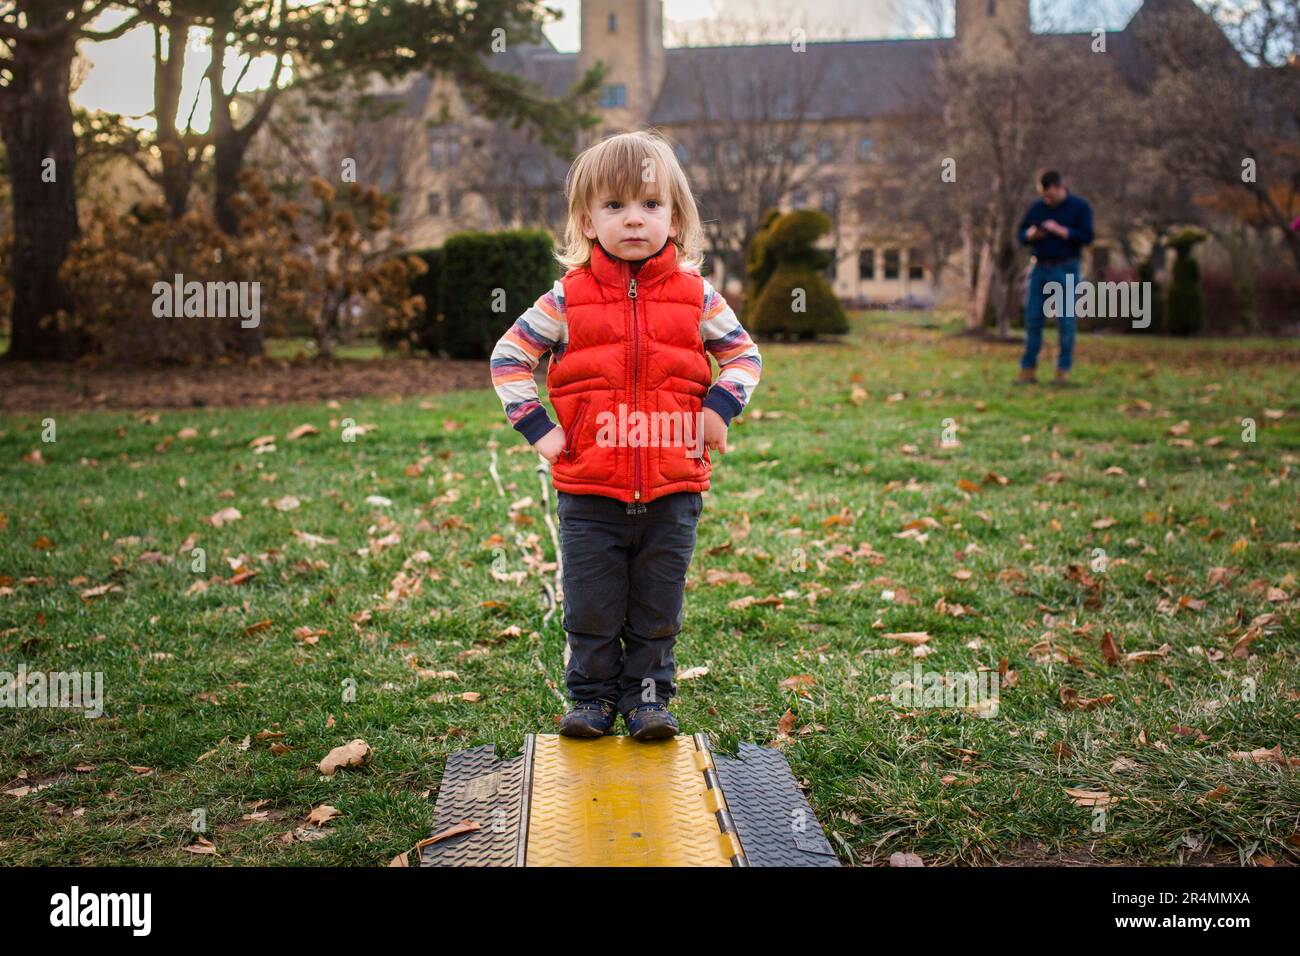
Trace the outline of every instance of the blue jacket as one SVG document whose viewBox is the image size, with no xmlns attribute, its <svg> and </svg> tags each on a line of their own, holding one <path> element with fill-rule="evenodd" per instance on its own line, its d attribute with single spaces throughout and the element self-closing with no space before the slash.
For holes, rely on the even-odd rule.
<svg viewBox="0 0 1300 956">
<path fill-rule="evenodd" d="M 1063 259 L 1079 257 L 1082 247 L 1094 241 L 1092 208 L 1086 201 L 1072 194 L 1067 194 L 1066 198 L 1056 207 L 1052 207 L 1040 198 L 1027 211 L 1017 231 L 1017 239 L 1021 245 L 1031 244 L 1035 256 L 1042 258 Z M 1069 238 L 1062 238 L 1050 233 L 1030 243 L 1025 235 L 1031 225 L 1038 225 L 1050 218 L 1069 230 Z"/>
</svg>

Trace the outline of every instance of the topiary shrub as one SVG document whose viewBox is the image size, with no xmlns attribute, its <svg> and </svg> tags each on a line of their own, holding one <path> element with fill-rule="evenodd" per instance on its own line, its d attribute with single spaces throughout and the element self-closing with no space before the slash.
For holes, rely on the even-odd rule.
<svg viewBox="0 0 1300 956">
<path fill-rule="evenodd" d="M 770 219 L 767 227 L 756 236 L 746 260 L 755 264 L 750 276 L 764 278 L 760 290 L 753 297 L 753 315 L 746 315 L 746 326 L 755 334 L 766 337 L 783 336 L 809 340 L 819 333 L 842 334 L 848 331 L 847 315 L 821 272 L 833 261 L 833 251 L 815 248 L 816 241 L 832 230 L 831 220 L 820 211 L 799 210 Z"/>
<path fill-rule="evenodd" d="M 1169 334 L 1188 337 L 1197 334 L 1203 326 L 1204 301 L 1200 283 L 1199 265 L 1192 256 L 1192 249 L 1207 237 L 1204 231 L 1194 228 L 1183 231 L 1170 240 L 1169 245 L 1176 250 L 1177 256 L 1173 267 L 1168 302 L 1167 320 Z"/>
<path fill-rule="evenodd" d="M 441 308 L 442 316 L 441 346 L 452 359 L 486 359 L 499 338 L 538 297 L 550 289 L 559 274 L 554 257 L 552 238 L 543 230 L 523 229 L 490 233 L 461 233 L 449 237 L 443 247 Z"/>
<path fill-rule="evenodd" d="M 774 270 L 775 264 L 767 251 L 766 241 L 771 225 L 782 215 L 778 209 L 769 209 L 760 220 L 759 228 L 746 253 L 746 268 L 750 281 L 749 298 L 755 301 Z"/>
</svg>

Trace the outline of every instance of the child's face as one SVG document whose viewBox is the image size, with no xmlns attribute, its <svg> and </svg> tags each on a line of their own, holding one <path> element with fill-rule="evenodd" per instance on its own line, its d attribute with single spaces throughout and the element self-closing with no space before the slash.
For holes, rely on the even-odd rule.
<svg viewBox="0 0 1300 956">
<path fill-rule="evenodd" d="M 588 239 L 598 239 L 602 247 L 614 257 L 631 261 L 646 259 L 659 251 L 670 237 L 676 238 L 677 229 L 672 220 L 672 210 L 669 200 L 648 196 L 633 200 L 622 199 L 612 195 L 599 194 L 590 209 L 583 231 Z"/>
</svg>

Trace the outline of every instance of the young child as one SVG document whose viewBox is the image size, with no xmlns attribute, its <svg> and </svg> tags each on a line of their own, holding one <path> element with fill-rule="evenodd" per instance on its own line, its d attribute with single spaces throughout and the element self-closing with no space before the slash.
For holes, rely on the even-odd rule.
<svg viewBox="0 0 1300 956">
<path fill-rule="evenodd" d="M 551 465 L 561 532 L 564 625 L 570 651 L 565 680 L 575 706 L 561 721 L 560 734 L 576 738 L 608 735 L 620 712 L 632 738 L 646 740 L 675 736 L 679 726 L 666 705 L 676 691 L 674 645 L 682 624 L 684 588 L 711 468 L 707 448 L 725 454 L 728 424 L 747 404 L 760 377 L 762 357 L 731 309 L 699 272 L 704 234 L 690 186 L 670 146 L 656 135 L 633 131 L 608 138 L 579 154 L 566 178 L 569 216 L 559 260 L 569 271 L 500 338 L 491 355 L 492 380 L 510 422 Z M 539 401 L 533 373 L 543 353 L 552 352 L 546 386 L 561 424 L 555 426 Z M 722 372 L 714 383 L 708 355 L 716 359 Z"/>
</svg>

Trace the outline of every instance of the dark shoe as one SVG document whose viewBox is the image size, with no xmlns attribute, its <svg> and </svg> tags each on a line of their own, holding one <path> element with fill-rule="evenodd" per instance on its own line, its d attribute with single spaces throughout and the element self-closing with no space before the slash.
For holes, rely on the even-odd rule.
<svg viewBox="0 0 1300 956">
<path fill-rule="evenodd" d="M 1070 373 L 1065 370 L 1057 369 L 1053 384 L 1057 387 L 1070 387 Z"/>
<path fill-rule="evenodd" d="M 579 738 L 597 738 L 610 733 L 617 718 L 617 711 L 614 703 L 608 700 L 594 699 L 575 702 L 572 710 L 563 717 L 560 724 L 559 733 L 564 736 Z"/>
<path fill-rule="evenodd" d="M 1018 377 L 1015 381 L 1016 385 L 1036 384 L 1036 370 L 1021 368 Z"/>
<path fill-rule="evenodd" d="M 677 735 L 679 729 L 677 721 L 664 704 L 659 702 L 653 702 L 636 706 L 623 713 L 623 718 L 629 734 L 634 739 L 643 741 L 669 738 Z"/>
</svg>

